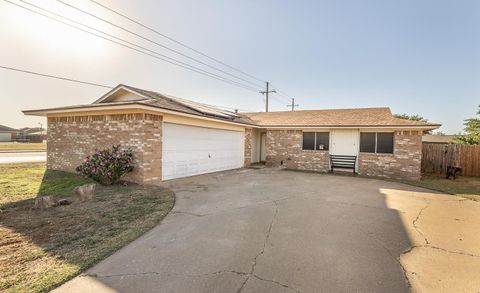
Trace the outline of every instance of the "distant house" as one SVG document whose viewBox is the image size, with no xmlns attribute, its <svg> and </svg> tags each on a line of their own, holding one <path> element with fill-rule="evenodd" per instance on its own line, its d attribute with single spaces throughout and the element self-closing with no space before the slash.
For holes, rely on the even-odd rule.
<svg viewBox="0 0 480 293">
<path fill-rule="evenodd" d="M 0 141 L 3 142 L 8 142 L 12 141 L 16 139 L 19 133 L 19 130 L 7 126 L 1 125 L 0 126 Z"/>
<path fill-rule="evenodd" d="M 47 139 L 46 138 L 46 133 L 47 135 L 46 129 L 38 127 L 33 128 L 27 127 L 25 127 L 18 130 L 20 131 L 17 141 L 34 142 L 42 142 Z"/>
<path fill-rule="evenodd" d="M 15 129 L 4 125 L 0 125 L 0 142 L 14 142 L 12 141 L 21 142 L 41 142 L 46 140 L 46 133 L 47 135 L 46 129 L 37 127 L 35 128 L 26 127 L 18 129 Z"/>
<path fill-rule="evenodd" d="M 433 144 L 447 144 L 451 142 L 456 136 L 457 135 L 423 135 L 422 138 L 422 143 Z"/>
<path fill-rule="evenodd" d="M 73 172 L 80 163 L 97 149 L 110 147 L 115 144 L 121 144 L 134 150 L 136 167 L 128 179 L 140 183 L 157 183 L 165 180 L 243 167 L 258 162 L 264 162 L 268 166 L 281 166 L 285 168 L 326 172 L 330 166 L 330 158 L 342 156 L 355 157 L 354 167 L 359 174 L 395 178 L 419 179 L 422 153 L 422 132 L 438 128 L 440 124 L 394 118 L 389 108 L 337 109 L 250 113 L 239 113 L 227 111 L 208 105 L 169 96 L 124 85 L 119 85 L 92 104 L 24 111 L 28 115 L 46 116 L 48 120 L 48 139 L 47 168 Z"/>
</svg>

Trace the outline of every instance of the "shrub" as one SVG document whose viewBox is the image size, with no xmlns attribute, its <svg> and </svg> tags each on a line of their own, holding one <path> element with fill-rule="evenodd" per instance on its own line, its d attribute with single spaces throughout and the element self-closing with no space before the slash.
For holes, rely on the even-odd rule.
<svg viewBox="0 0 480 293">
<path fill-rule="evenodd" d="M 116 145 L 109 149 L 101 150 L 90 156 L 87 156 L 83 163 L 75 169 L 76 171 L 89 178 L 91 178 L 103 185 L 110 185 L 118 182 L 123 175 L 133 170 L 133 152 L 129 149 L 120 150 L 120 145 Z"/>
</svg>

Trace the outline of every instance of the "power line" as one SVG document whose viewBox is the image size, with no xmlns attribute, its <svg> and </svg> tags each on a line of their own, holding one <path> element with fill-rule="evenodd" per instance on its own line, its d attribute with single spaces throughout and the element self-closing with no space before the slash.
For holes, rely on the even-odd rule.
<svg viewBox="0 0 480 293">
<path fill-rule="evenodd" d="M 278 89 L 276 89 L 276 94 L 279 100 L 280 100 L 281 97 L 283 101 L 282 103 L 287 102 L 289 103 L 291 100 L 292 99 L 288 97 L 280 94 L 278 91 Z"/>
<path fill-rule="evenodd" d="M 234 70 L 258 81 L 263 83 L 265 81 L 234 67 L 223 62 L 202 52 L 187 45 L 154 29 L 132 18 L 113 9 L 105 5 L 98 2 L 99 1 L 89 0 L 92 2 L 108 10 L 113 13 L 122 17 L 128 20 L 165 38 L 179 45 L 192 51 L 209 59 L 229 68 Z"/>
<path fill-rule="evenodd" d="M 72 82 L 104 88 L 112 89 L 115 87 L 96 83 L 90 82 L 64 77 L 42 73 L 32 71 L 18 68 L 11 67 L 0 65 L 1 70 L 2 69 L 14 71 L 28 74 L 51 78 L 65 81 Z M 252 110 L 241 109 L 239 108 L 223 106 L 215 105 L 208 104 L 208 106 L 212 106 L 220 108 L 235 110 L 247 111 L 251 111 Z M 167 96 L 176 98 L 175 96 L 169 95 L 165 95 Z"/>
<path fill-rule="evenodd" d="M 272 83 L 272 87 L 274 87 L 276 91 L 276 94 L 281 97 L 285 99 L 285 101 L 289 103 L 291 101 L 292 97 L 289 95 L 281 91 L 275 86 Z"/>
<path fill-rule="evenodd" d="M 198 73 L 205 74 L 218 80 L 224 81 L 229 83 L 235 85 L 254 91 L 257 89 L 249 86 L 245 86 L 238 82 L 207 71 L 200 68 L 178 60 L 141 46 L 123 39 L 94 28 L 69 18 L 63 16 L 56 13 L 33 4 L 23 0 L 18 0 L 20 1 L 41 10 L 51 14 L 82 26 L 126 43 L 142 49 L 151 53 L 161 56 L 162 58 L 157 57 L 137 49 L 125 45 L 83 29 L 77 27 L 46 15 L 38 12 L 16 4 L 11 3 L 20 7 L 41 15 L 48 18 L 82 31 L 123 46 L 134 50 L 138 52 L 146 54 L 150 56 L 161 60 L 193 71 Z M 169 59 L 169 60 L 162 59 L 164 58 Z M 6 0 L 5 1 L 12 3 Z M 186 68 L 186 66 L 190 68 Z"/>
<path fill-rule="evenodd" d="M 0 68 L 29 74 L 45 77 L 57 79 L 72 82 L 84 84 L 94 86 L 112 89 L 114 87 L 105 85 L 89 82 L 79 80 L 70 78 L 62 77 L 54 75 L 47 74 L 35 72 L 27 70 L 12 67 L 4 66 L 0 65 Z"/>
<path fill-rule="evenodd" d="M 227 109 L 231 110 L 235 110 L 249 112 L 254 112 L 251 110 L 238 108 L 236 107 L 230 107 L 224 106 L 213 104 L 208 103 L 203 105 L 209 106 L 213 106 L 219 108 Z M 184 99 L 173 95 L 165 94 L 161 94 L 169 97 L 179 99 Z"/>
<path fill-rule="evenodd" d="M 139 48 L 148 52 L 161 56 L 162 58 L 156 58 L 184 68 L 184 66 L 191 67 L 189 68 L 198 73 L 203 73 L 217 79 L 222 79 L 222 81 L 227 81 L 235 85 L 243 85 L 238 82 L 207 71 L 200 68 L 178 60 L 136 44 L 110 34 L 79 22 L 70 18 L 65 17 L 59 14 L 33 4 L 23 0 L 17 0 L 19 1 L 51 14 L 66 20 L 77 24 L 110 37 L 115 39 L 126 43 Z M 82 29 L 72 25 L 51 17 L 35 11 L 29 9 L 19 5 L 18 6 L 39 14 L 43 16 L 80 30 L 84 32 L 92 34 L 103 39 L 111 41 L 115 43 L 120 44 L 119 43 Z M 257 90 L 255 88 L 248 86 L 251 91 Z M 169 60 L 162 59 L 164 58 L 168 59 Z M 6 0 L 4 1 L 11 2 Z M 129 48 L 131 47 L 125 46 Z"/>
<path fill-rule="evenodd" d="M 8 0 L 4 0 L 4 1 L 34 13 L 45 17 L 76 29 L 100 38 L 149 56 L 163 61 L 183 68 L 230 84 L 252 91 L 257 92 L 258 90 L 254 88 L 229 79 L 204 70 L 186 63 L 177 60 L 146 48 L 135 44 L 123 39 L 114 36 L 104 32 L 80 23 L 80 25 L 99 32 L 131 45 L 138 47 L 139 48 L 135 48 L 127 45 L 105 37 L 94 33 L 90 31 L 80 28 L 69 23 L 63 21 L 44 14 L 42 13 L 12 2 Z M 79 23 L 75 21 L 59 15 L 55 13 L 45 9 L 39 7 L 35 5 L 22 0 L 18 0 L 42 10 L 73 22 Z M 161 55 L 162 57 L 157 56 L 152 54 Z M 152 52 L 153 54 L 147 53 Z M 171 60 L 164 59 L 166 58 Z M 138 49 L 141 48 L 142 50 Z"/>
<path fill-rule="evenodd" d="M 61 0 L 55 0 L 64 5 L 74 9 L 101 21 L 111 25 L 122 30 L 138 37 L 149 42 L 161 47 L 174 53 L 199 63 L 212 69 L 216 70 L 225 74 L 243 81 L 258 87 L 259 85 L 241 77 L 239 77 L 224 70 L 218 68 L 209 64 L 187 55 L 179 51 L 159 43 L 149 38 L 134 32 L 103 18 L 80 8 L 76 6 Z"/>
<path fill-rule="evenodd" d="M 47 15 L 12 2 L 8 0 L 3 0 L 9 3 L 29 11 L 45 17 L 76 29 L 119 45 L 160 60 L 209 77 L 246 89 L 257 92 L 257 89 L 249 86 L 204 70 L 200 68 L 154 51 L 110 34 L 72 19 L 63 16 L 59 14 L 23 0 L 17 0 L 19 1 L 43 11 L 92 30 L 120 41 L 131 45 L 138 48 L 135 48 L 86 30 Z M 149 39 L 121 27 L 99 17 L 60 0 L 55 0 L 61 3 L 96 18 L 122 29 L 134 35 L 152 42 L 160 46 L 166 47 Z M 288 101 L 291 99 L 287 95 L 277 89 L 269 92 L 275 93 L 279 96 L 284 98 Z M 176 52 L 193 60 L 197 61 L 197 60 L 188 56 L 171 49 Z M 283 103 L 277 97 L 273 96 L 272 97 L 281 103 Z M 90 0 L 98 5 L 102 6 L 100 3 Z M 164 57 L 163 58 L 150 54 L 151 53 Z M 237 76 L 231 75 L 233 76 L 237 78 Z M 170 60 L 163 59 L 165 58 Z"/>
</svg>

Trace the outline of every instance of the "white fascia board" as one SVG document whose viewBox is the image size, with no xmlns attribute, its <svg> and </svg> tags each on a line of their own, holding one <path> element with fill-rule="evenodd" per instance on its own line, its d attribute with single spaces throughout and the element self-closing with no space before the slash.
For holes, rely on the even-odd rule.
<svg viewBox="0 0 480 293">
<path fill-rule="evenodd" d="M 114 94 L 120 90 L 124 90 L 139 96 L 145 99 L 153 99 L 150 97 L 148 97 L 138 92 L 128 88 L 123 85 L 119 85 L 111 90 L 100 98 L 93 102 L 92 104 L 98 104 L 107 99 Z"/>
<path fill-rule="evenodd" d="M 304 129 L 324 129 L 322 130 L 329 129 L 385 129 L 383 130 L 391 129 L 393 130 L 398 129 L 402 129 L 429 130 L 438 128 L 441 126 L 428 126 L 414 125 L 392 126 L 367 126 L 364 125 L 360 126 L 260 126 L 256 128 L 275 129 L 279 130 L 284 129 L 286 130 L 291 129 L 299 130 Z"/>
<path fill-rule="evenodd" d="M 265 126 L 248 124 L 228 121 L 179 112 L 133 102 L 124 102 L 124 103 L 112 105 L 110 104 L 92 104 L 87 106 L 83 106 L 75 108 L 70 108 L 64 109 L 60 108 L 37 110 L 23 111 L 25 115 L 42 116 L 46 116 L 50 114 L 70 113 L 90 111 L 120 110 L 127 109 L 134 109 L 147 110 L 155 112 L 175 115 L 223 123 L 235 125 L 241 125 L 248 128 L 269 129 L 285 130 L 292 129 L 298 130 L 307 129 L 319 129 L 323 130 L 328 129 L 382 129 L 386 130 L 391 129 L 391 130 L 402 129 L 429 130 L 438 128 L 441 126 L 420 126 L 416 125 L 394 126 L 316 126 Z"/>
</svg>

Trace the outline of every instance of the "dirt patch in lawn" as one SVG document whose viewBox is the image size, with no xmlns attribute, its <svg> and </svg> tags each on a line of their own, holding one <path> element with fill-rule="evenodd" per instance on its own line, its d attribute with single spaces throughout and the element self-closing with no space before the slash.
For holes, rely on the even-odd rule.
<svg viewBox="0 0 480 293">
<path fill-rule="evenodd" d="M 161 187 L 132 185 L 97 186 L 96 197 L 93 201 L 80 202 L 73 192 L 73 187 L 91 181 L 73 174 L 55 171 L 46 171 L 43 164 L 0 165 L 1 178 L 0 183 L 0 257 L 0 292 L 44 292 L 70 279 L 141 235 L 156 225 L 164 218 L 174 205 L 174 195 L 172 191 Z M 49 195 L 56 199 L 65 198 L 72 201 L 71 205 L 54 207 L 43 211 L 30 209 L 34 204 L 34 198 L 38 195 Z"/>
</svg>

